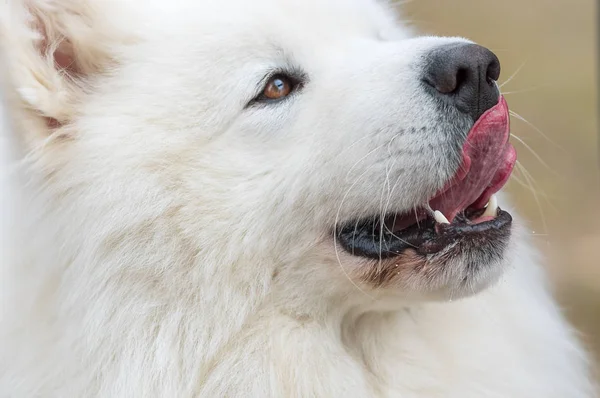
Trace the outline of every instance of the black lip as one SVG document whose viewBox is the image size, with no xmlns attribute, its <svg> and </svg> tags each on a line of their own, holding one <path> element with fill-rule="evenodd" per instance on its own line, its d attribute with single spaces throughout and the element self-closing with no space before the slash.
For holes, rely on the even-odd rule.
<svg viewBox="0 0 600 398">
<path fill-rule="evenodd" d="M 380 220 L 368 219 L 351 222 L 345 225 L 336 233 L 337 241 L 345 250 L 353 255 L 377 260 L 397 257 L 407 250 L 412 249 L 422 255 L 431 255 L 441 251 L 450 245 L 459 242 L 465 247 L 471 245 L 480 247 L 484 245 L 506 240 L 510 234 L 512 218 L 508 212 L 499 209 L 496 218 L 486 222 L 475 224 L 470 224 L 465 216 L 458 216 L 452 224 L 438 224 L 430 217 L 400 231 L 392 232 L 381 226 Z"/>
</svg>

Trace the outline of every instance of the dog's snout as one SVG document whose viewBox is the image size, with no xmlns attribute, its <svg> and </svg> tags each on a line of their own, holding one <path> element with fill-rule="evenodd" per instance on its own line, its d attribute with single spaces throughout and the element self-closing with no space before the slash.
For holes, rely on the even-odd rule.
<svg viewBox="0 0 600 398">
<path fill-rule="evenodd" d="M 460 43 L 441 47 L 434 50 L 428 55 L 423 78 L 426 84 L 434 88 L 431 91 L 434 95 L 455 106 L 461 111 L 471 116 L 475 122 L 487 110 L 497 104 L 499 97 L 499 91 L 495 82 L 500 76 L 500 63 L 496 55 L 488 49 L 479 45 Z"/>
</svg>

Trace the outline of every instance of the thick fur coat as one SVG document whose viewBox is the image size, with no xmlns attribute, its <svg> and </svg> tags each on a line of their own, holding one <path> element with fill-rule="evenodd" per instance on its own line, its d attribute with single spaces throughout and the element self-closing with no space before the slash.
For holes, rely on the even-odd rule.
<svg viewBox="0 0 600 398">
<path fill-rule="evenodd" d="M 442 113 L 420 86 L 420 64 L 429 50 L 464 38 L 412 37 L 389 7 L 372 0 L 10 0 L 0 5 L 0 40 L 6 85 L 2 124 L 2 244 L 2 317 L 0 327 L 0 398 L 67 397 L 337 397 L 468 398 L 591 398 L 593 393 L 585 354 L 550 293 L 544 272 L 521 221 L 502 195 L 499 204 L 514 216 L 513 233 L 503 259 L 468 275 L 461 255 L 444 266 L 421 272 L 400 262 L 398 272 L 384 284 L 372 284 L 364 275 L 387 265 L 355 257 L 340 248 L 330 233 L 338 222 L 379 212 L 407 210 L 434 194 L 457 170 L 456 148 L 463 143 L 450 140 L 450 131 L 465 132 L 471 125 L 452 112 Z M 305 79 L 303 88 L 275 106 L 253 103 L 266 75 L 281 68 L 297 71 Z"/>
</svg>

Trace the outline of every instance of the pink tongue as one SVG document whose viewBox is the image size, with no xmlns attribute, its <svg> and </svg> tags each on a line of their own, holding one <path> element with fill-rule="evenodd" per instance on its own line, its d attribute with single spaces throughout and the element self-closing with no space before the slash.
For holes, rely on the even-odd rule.
<svg viewBox="0 0 600 398">
<path fill-rule="evenodd" d="M 516 161 L 516 151 L 508 141 L 510 136 L 508 107 L 504 98 L 500 97 L 498 104 L 484 113 L 471 129 L 463 148 L 463 160 L 458 172 L 448 184 L 430 202 L 431 209 L 441 211 L 449 221 L 453 220 L 456 214 L 468 207 L 483 208 L 493 194 L 499 191 L 509 178 Z"/>
</svg>

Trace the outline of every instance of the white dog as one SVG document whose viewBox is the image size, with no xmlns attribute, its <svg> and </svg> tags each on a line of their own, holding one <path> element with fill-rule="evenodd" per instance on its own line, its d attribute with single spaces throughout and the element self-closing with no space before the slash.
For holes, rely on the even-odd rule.
<svg viewBox="0 0 600 398">
<path fill-rule="evenodd" d="M 7 66 L 8 106 L 12 127 L 1 130 L 13 160 L 5 164 L 15 205 L 2 265 L 2 320 L 0 330 L 0 397 L 216 397 L 587 398 L 594 395 L 585 354 L 552 299 L 523 227 L 498 192 L 508 178 L 516 158 L 509 137 L 506 101 L 498 95 L 499 61 L 491 51 L 460 38 L 412 37 L 394 18 L 392 9 L 372 0 L 10 0 L 2 2 L 0 42 Z"/>
</svg>

